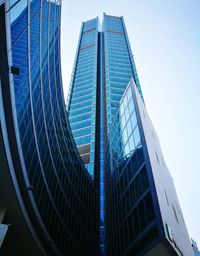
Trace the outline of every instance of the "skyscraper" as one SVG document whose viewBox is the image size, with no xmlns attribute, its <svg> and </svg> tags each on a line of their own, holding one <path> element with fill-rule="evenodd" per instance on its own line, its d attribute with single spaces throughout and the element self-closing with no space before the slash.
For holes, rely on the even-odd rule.
<svg viewBox="0 0 200 256">
<path fill-rule="evenodd" d="M 99 204 L 99 219 L 100 255 L 188 255 L 192 254 L 191 246 L 172 180 L 163 158 L 156 133 L 146 111 L 140 85 L 123 18 L 104 14 L 102 31 L 97 18 L 83 23 L 81 29 L 71 82 L 67 105 L 72 132 L 78 149 L 85 164 L 96 185 L 96 193 Z"/>
<path fill-rule="evenodd" d="M 62 89 L 60 61 L 60 20 L 61 6 L 60 1 L 37 0 L 27 1 L 0 1 L 0 255 L 4 256 L 13 255 L 39 255 L 96 255 L 97 244 L 96 239 L 96 224 L 95 191 L 94 183 L 84 167 L 77 150 L 68 124 Z"/>
<path fill-rule="evenodd" d="M 99 32 L 99 23 L 98 18 L 82 23 L 72 76 L 68 100 L 69 119 L 71 126 L 74 138 L 80 154 L 91 176 L 94 177 L 96 170 L 96 179 L 99 179 L 99 186 L 100 208 L 101 238 L 104 240 L 104 179 L 104 166 L 102 166 L 104 162 L 103 158 L 105 145 L 104 144 L 104 138 L 106 134 L 106 130 L 110 128 L 115 113 L 122 95 L 131 77 L 134 77 L 136 83 L 140 92 L 141 92 L 140 86 L 127 35 L 125 25 L 122 17 L 116 17 L 104 14 L 103 28 L 103 32 Z M 101 155 L 99 165 L 94 167 L 94 160 L 98 161 L 97 152 L 99 144 L 99 155 Z M 101 138 L 97 136 L 101 133 Z M 95 155 L 95 147 L 97 147 Z M 99 170 L 99 175 L 97 170 Z"/>
<path fill-rule="evenodd" d="M 124 23 L 123 18 L 104 14 L 103 28 L 101 32 L 98 18 L 83 23 L 77 50 L 69 97 L 68 105 L 70 125 L 67 117 L 62 90 L 60 58 L 60 24 L 61 2 L 57 0 L 12 0 L 8 1 L 0 0 L 0 178 L 0 255 L 54 255 L 72 256 L 121 255 L 180 255 L 189 256 L 192 252 L 186 228 L 173 184 L 162 155 L 156 133 L 146 111 Z"/>
<path fill-rule="evenodd" d="M 134 77 L 136 83 L 140 92 L 141 92 L 140 86 L 131 50 L 128 39 L 124 22 L 122 17 L 116 17 L 104 14 L 103 29 L 103 34 L 99 33 L 100 24 L 98 18 L 93 19 L 82 24 L 78 44 L 72 75 L 68 99 L 68 103 L 69 118 L 74 138 L 81 156 L 91 176 L 94 176 L 94 159 L 95 131 L 97 116 L 98 85 L 100 88 L 100 76 L 102 72 L 105 72 L 106 85 L 106 105 L 108 126 L 112 124 L 112 119 L 122 95 L 131 77 Z M 99 63 L 104 45 L 106 45 L 105 50 L 105 70 L 99 70 Z M 101 46 L 101 35 L 103 38 L 103 43 Z"/>
<path fill-rule="evenodd" d="M 98 42 L 98 18 L 92 20 L 82 24 L 81 30 L 75 62 L 74 66 L 72 79 L 70 88 L 71 90 L 69 101 L 69 118 L 75 141 L 78 149 L 83 161 L 91 176 L 93 176 L 94 168 L 95 135 L 96 108 L 97 102 L 97 87 L 96 87 L 98 76 L 97 72 L 97 68 Z"/>
</svg>

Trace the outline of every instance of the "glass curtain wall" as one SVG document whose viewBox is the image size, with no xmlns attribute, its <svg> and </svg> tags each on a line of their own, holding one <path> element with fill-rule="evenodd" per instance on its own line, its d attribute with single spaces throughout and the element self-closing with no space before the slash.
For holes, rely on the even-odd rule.
<svg viewBox="0 0 200 256">
<path fill-rule="evenodd" d="M 136 112 L 133 94 L 134 92 L 130 82 L 122 97 L 117 111 L 115 115 L 113 124 L 111 128 L 113 134 L 110 138 L 110 145 L 107 143 L 106 154 L 107 169 L 110 166 L 109 173 L 110 173 L 109 180 L 109 191 L 107 191 L 107 224 L 109 228 L 106 235 L 106 255 L 126 255 L 126 250 L 131 243 L 135 242 L 134 253 L 136 254 L 141 250 L 144 245 L 142 241 L 146 235 L 147 240 L 154 240 L 158 234 L 156 226 L 153 222 L 155 219 L 152 197 L 143 151 L 140 133 L 138 125 L 138 118 Z M 147 233 L 143 233 L 145 229 Z M 109 162 L 111 158 L 112 163 Z"/>
<path fill-rule="evenodd" d="M 16 175 L 20 175 L 19 182 L 25 184 L 20 187 L 27 199 L 25 205 L 32 205 L 28 209 L 31 217 L 34 221 L 35 228 L 40 230 L 39 236 L 44 236 L 49 244 L 48 249 L 51 248 L 55 255 L 96 255 L 96 225 L 95 192 L 94 183 L 84 166 L 78 153 L 71 132 L 67 118 L 62 88 L 60 60 L 60 25 L 61 5 L 60 1 L 36 0 L 22 0 L 6 2 L 7 11 L 5 15 L 10 25 L 7 31 L 9 40 L 7 44 L 9 67 L 12 67 L 8 75 L 10 79 L 10 88 L 6 87 L 2 80 L 2 94 L 10 97 L 12 108 L 8 115 L 14 115 L 6 119 L 11 128 L 7 134 L 12 137 L 12 143 L 15 144 L 14 136 L 16 136 L 16 148 L 18 153 L 13 157 L 13 161 L 19 158 L 20 165 L 15 165 Z M 95 74 L 90 75 L 82 68 L 95 64 L 92 55 L 96 49 L 95 40 L 95 34 L 96 28 L 89 33 L 90 28 L 96 24 L 95 19 L 93 23 L 83 26 L 83 35 L 80 47 L 81 55 L 76 69 L 79 74 L 73 82 L 85 88 L 81 93 L 87 96 L 93 94 L 92 99 L 94 99 L 93 105 L 87 109 L 84 104 L 90 100 L 89 96 L 83 101 L 80 110 L 75 104 L 76 98 L 71 98 L 74 103 L 73 111 L 83 111 L 86 115 L 90 113 L 91 117 L 84 121 L 91 123 L 85 126 L 85 134 L 91 134 L 95 121 L 92 117 L 95 110 L 95 88 L 82 83 L 81 74 L 88 75 L 88 81 L 95 81 Z M 80 96 L 80 88 L 75 93 Z M 3 93 L 9 89 L 9 93 Z M 10 125 L 13 119 L 13 126 Z M 78 123 L 73 125 L 78 127 Z"/>
<path fill-rule="evenodd" d="M 96 110 L 97 84 L 97 63 L 98 41 L 98 18 L 85 22 L 83 22 L 80 34 L 80 36 L 72 77 L 69 94 L 68 108 L 69 114 L 69 119 L 76 145 L 83 161 L 89 173 L 93 178 L 94 174 L 94 160 L 95 138 Z"/>
</svg>

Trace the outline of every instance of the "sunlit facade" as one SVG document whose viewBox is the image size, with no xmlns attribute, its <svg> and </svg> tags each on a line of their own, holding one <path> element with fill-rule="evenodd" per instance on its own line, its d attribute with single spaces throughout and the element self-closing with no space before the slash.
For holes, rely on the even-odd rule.
<svg viewBox="0 0 200 256">
<path fill-rule="evenodd" d="M 107 116 L 107 123 L 109 128 L 113 121 L 117 109 L 122 96 L 131 78 L 133 78 L 139 91 L 142 97 L 142 94 L 138 77 L 134 61 L 132 52 L 130 46 L 128 37 L 123 17 L 118 17 L 104 14 L 103 19 L 103 26 L 105 54 L 105 74 L 106 94 Z"/>
</svg>

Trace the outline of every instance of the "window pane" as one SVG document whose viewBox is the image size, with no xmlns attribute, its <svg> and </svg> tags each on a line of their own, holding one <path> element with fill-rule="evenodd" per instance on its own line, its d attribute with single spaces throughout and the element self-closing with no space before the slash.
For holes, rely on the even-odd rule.
<svg viewBox="0 0 200 256">
<path fill-rule="evenodd" d="M 137 146 L 139 144 L 140 140 L 140 136 L 138 127 L 136 127 L 134 131 L 134 137 L 135 145 Z"/>
<path fill-rule="evenodd" d="M 133 151 L 135 148 L 133 136 L 132 134 L 129 140 L 129 143 L 130 151 Z"/>
<path fill-rule="evenodd" d="M 127 92 L 128 102 L 130 100 L 132 96 L 131 88 L 130 85 Z"/>
<path fill-rule="evenodd" d="M 134 106 L 133 99 L 131 99 L 129 103 L 129 110 L 131 114 L 134 110 Z"/>
<path fill-rule="evenodd" d="M 132 128 L 133 129 L 134 129 L 137 123 L 136 115 L 135 112 L 133 112 L 130 119 L 131 120 Z"/>
<path fill-rule="evenodd" d="M 128 137 L 129 137 L 132 131 L 130 119 L 129 120 L 127 123 L 127 127 Z"/>
</svg>

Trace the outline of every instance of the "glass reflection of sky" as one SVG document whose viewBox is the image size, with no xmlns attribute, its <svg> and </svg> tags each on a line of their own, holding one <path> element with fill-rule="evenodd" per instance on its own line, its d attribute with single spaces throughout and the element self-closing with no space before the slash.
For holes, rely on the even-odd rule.
<svg viewBox="0 0 200 256">
<path fill-rule="evenodd" d="M 27 7 L 27 0 L 23 0 L 19 1 L 19 2 L 15 4 L 14 2 L 18 2 L 16 1 L 10 1 L 10 6 L 14 6 L 11 8 L 10 15 L 10 21 L 11 23 L 14 22 Z M 15 5 L 12 4 L 14 3 Z"/>
</svg>

